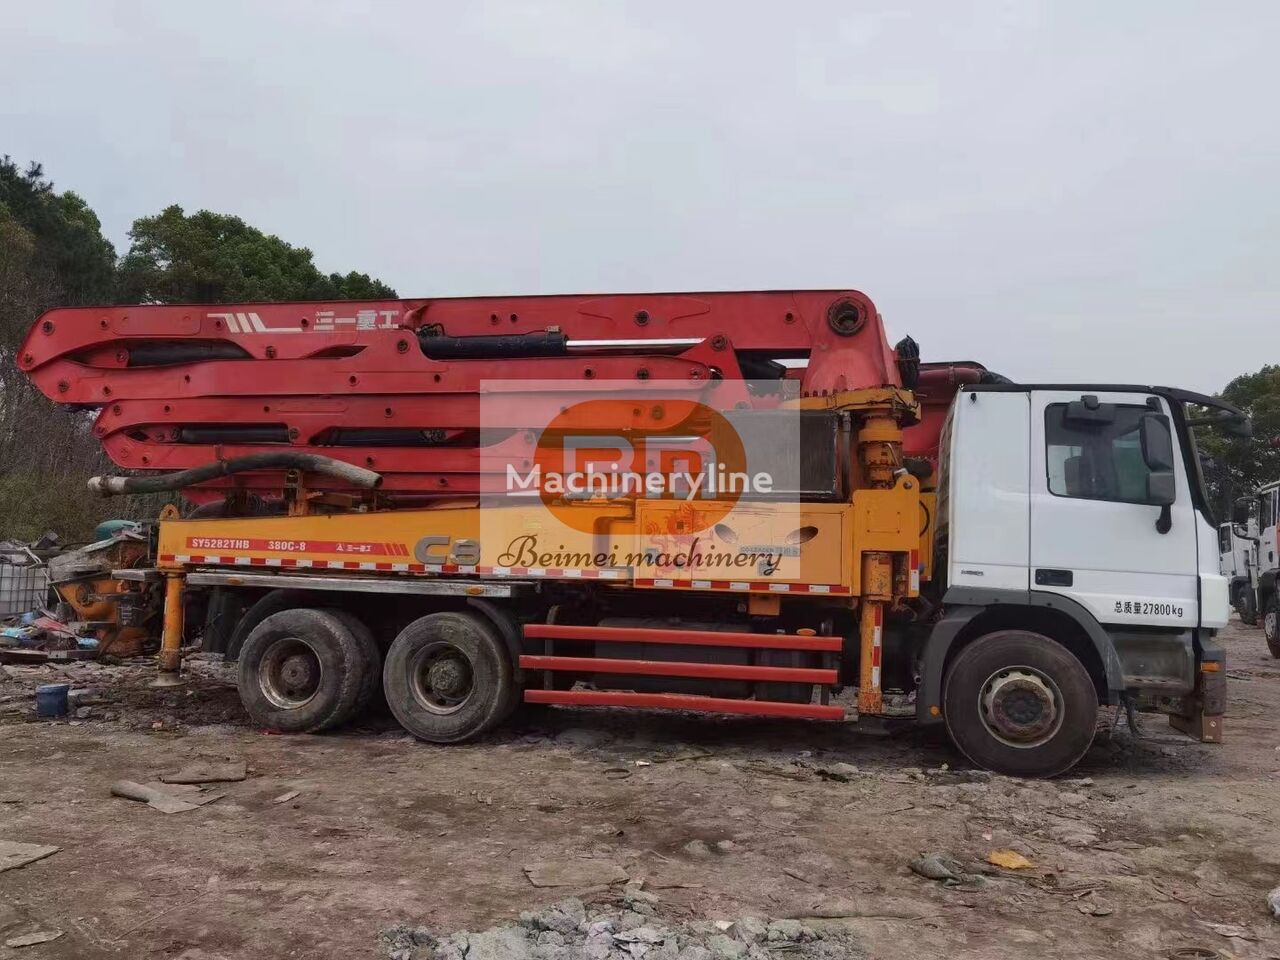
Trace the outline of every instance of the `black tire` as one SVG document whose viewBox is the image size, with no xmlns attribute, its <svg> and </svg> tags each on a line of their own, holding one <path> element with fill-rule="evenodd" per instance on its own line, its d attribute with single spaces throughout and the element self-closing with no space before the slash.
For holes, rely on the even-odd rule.
<svg viewBox="0 0 1280 960">
<path fill-rule="evenodd" d="M 279 612 L 263 619 L 246 638 L 240 657 L 238 686 L 242 702 L 252 719 L 262 727 L 288 733 L 315 732 L 337 726 L 350 718 L 358 707 L 362 691 L 366 689 L 369 666 L 365 649 L 342 618 L 329 611 L 305 608 L 296 608 Z"/>
<path fill-rule="evenodd" d="M 237 622 L 228 640 L 224 656 L 227 661 L 234 661 L 238 659 L 248 636 L 266 618 L 283 610 L 306 607 L 316 599 L 312 591 L 278 589 L 268 592 L 246 609 Z"/>
<path fill-rule="evenodd" d="M 521 631 L 515 620 L 506 611 L 494 604 L 481 600 L 472 600 L 469 604 L 475 614 L 495 630 L 509 656 L 513 661 L 513 677 L 510 696 L 504 712 L 495 722 L 494 726 L 502 724 L 524 706 L 522 698 L 523 694 L 523 682 L 521 672 L 516 669 L 515 663 L 521 643 Z"/>
<path fill-rule="evenodd" d="M 482 735 L 510 714 L 515 692 L 512 661 L 496 628 L 484 618 L 471 613 L 451 612 L 432 613 L 408 624 L 394 640 L 386 655 L 383 671 L 383 687 L 389 707 L 402 726 L 415 737 L 434 743 L 457 743 Z"/>
<path fill-rule="evenodd" d="M 1002 630 L 980 637 L 961 650 L 949 666 L 944 680 L 943 707 L 947 729 L 955 746 L 976 765 L 1003 774 L 1028 777 L 1052 777 L 1072 768 L 1088 751 L 1097 727 L 1098 695 L 1086 668 L 1068 649 L 1047 636 L 1022 630 Z"/>
<path fill-rule="evenodd" d="M 352 612 L 327 607 L 326 611 L 339 618 L 349 629 L 363 651 L 365 663 L 363 672 L 364 680 L 353 711 L 348 719 L 353 720 L 363 715 L 376 705 L 382 694 L 382 652 L 370 628 Z"/>
<path fill-rule="evenodd" d="M 1243 624 L 1249 626 L 1258 626 L 1258 615 L 1256 603 L 1256 593 L 1247 585 L 1242 585 L 1235 608 Z"/>
<path fill-rule="evenodd" d="M 1277 595 L 1273 593 L 1268 598 L 1265 605 L 1262 619 L 1264 639 L 1271 654 L 1274 658 L 1280 659 L 1280 608 L 1278 608 Z"/>
</svg>

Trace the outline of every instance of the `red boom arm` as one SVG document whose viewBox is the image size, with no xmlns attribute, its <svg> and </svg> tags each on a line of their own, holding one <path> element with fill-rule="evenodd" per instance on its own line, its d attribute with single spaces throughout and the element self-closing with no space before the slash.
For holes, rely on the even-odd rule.
<svg viewBox="0 0 1280 960">
<path fill-rule="evenodd" d="M 112 459 L 123 468 L 175 471 L 241 455 L 277 450 L 321 454 L 379 471 L 387 496 L 409 498 L 472 495 L 480 488 L 479 401 L 481 381 L 688 381 L 692 392 L 720 382 L 719 390 L 742 390 L 741 380 L 798 379 L 800 393 L 813 394 L 901 383 L 899 368 L 873 303 L 853 290 L 768 292 L 516 297 L 355 302 L 106 307 L 54 309 L 37 320 L 18 353 L 18 364 L 45 395 L 60 403 L 100 410 L 94 428 Z M 924 365 L 919 386 L 926 413 L 924 423 L 908 432 L 908 453 L 934 457 L 941 415 L 959 383 L 978 379 L 980 365 Z M 513 434 L 484 456 L 515 459 L 527 454 L 530 442 L 517 428 L 538 422 L 536 395 L 515 388 L 505 413 Z M 270 495 L 280 491 L 284 474 L 264 472 L 211 481 L 200 490 L 234 486 Z M 756 407 L 778 402 L 742 393 L 742 401 Z M 802 370 L 781 367 L 785 360 L 809 362 Z"/>
</svg>

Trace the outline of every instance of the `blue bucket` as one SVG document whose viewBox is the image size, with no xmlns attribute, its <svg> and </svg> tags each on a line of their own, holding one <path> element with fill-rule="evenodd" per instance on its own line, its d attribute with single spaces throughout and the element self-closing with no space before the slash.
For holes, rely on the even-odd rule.
<svg viewBox="0 0 1280 960">
<path fill-rule="evenodd" d="M 56 717 L 65 716 L 68 712 L 68 693 L 70 689 L 70 684 L 51 684 L 38 687 L 36 691 L 36 705 L 38 717 Z"/>
</svg>

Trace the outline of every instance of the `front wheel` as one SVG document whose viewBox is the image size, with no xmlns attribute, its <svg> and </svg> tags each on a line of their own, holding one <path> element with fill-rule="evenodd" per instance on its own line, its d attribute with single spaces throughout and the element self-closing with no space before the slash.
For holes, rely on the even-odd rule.
<svg viewBox="0 0 1280 960">
<path fill-rule="evenodd" d="M 1278 615 L 1277 596 L 1273 594 L 1268 597 L 1263 614 L 1263 634 L 1272 657 L 1280 658 L 1280 636 L 1278 636 Z"/>
<path fill-rule="evenodd" d="M 1098 699 L 1094 684 L 1083 664 L 1063 645 L 1044 635 L 1022 630 L 1002 630 L 980 637 L 960 651 L 947 670 L 943 692 L 944 719 L 952 741 L 975 765 L 1011 776 L 1052 777 L 1069 769 L 1087 753 L 1096 730 Z"/>
</svg>

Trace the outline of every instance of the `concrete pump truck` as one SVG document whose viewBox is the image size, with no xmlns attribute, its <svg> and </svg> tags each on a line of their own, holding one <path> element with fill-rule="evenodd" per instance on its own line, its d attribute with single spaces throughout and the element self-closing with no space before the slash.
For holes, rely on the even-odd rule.
<svg viewBox="0 0 1280 960">
<path fill-rule="evenodd" d="M 92 478 L 90 488 L 107 495 L 179 491 L 128 564 L 104 572 L 96 587 L 130 623 L 156 623 L 161 677 L 177 677 L 183 649 L 196 641 L 236 662 L 243 705 L 256 723 L 283 732 L 320 732 L 350 720 L 381 694 L 406 730 L 434 744 L 482 736 L 522 703 L 669 710 L 883 724 L 941 724 L 972 763 L 1012 775 L 1051 776 L 1071 768 L 1091 745 L 1102 705 L 1165 712 L 1175 727 L 1204 742 L 1221 739 L 1226 666 L 1215 632 L 1228 621 L 1228 597 L 1191 428 L 1248 429 L 1245 414 L 1220 400 L 1169 387 L 1125 384 L 1017 384 L 972 362 L 922 363 L 910 337 L 890 347 L 876 306 L 859 291 L 776 291 L 56 309 L 37 320 L 18 353 L 18 367 L 53 401 L 97 412 L 93 429 L 123 474 Z"/>
</svg>

